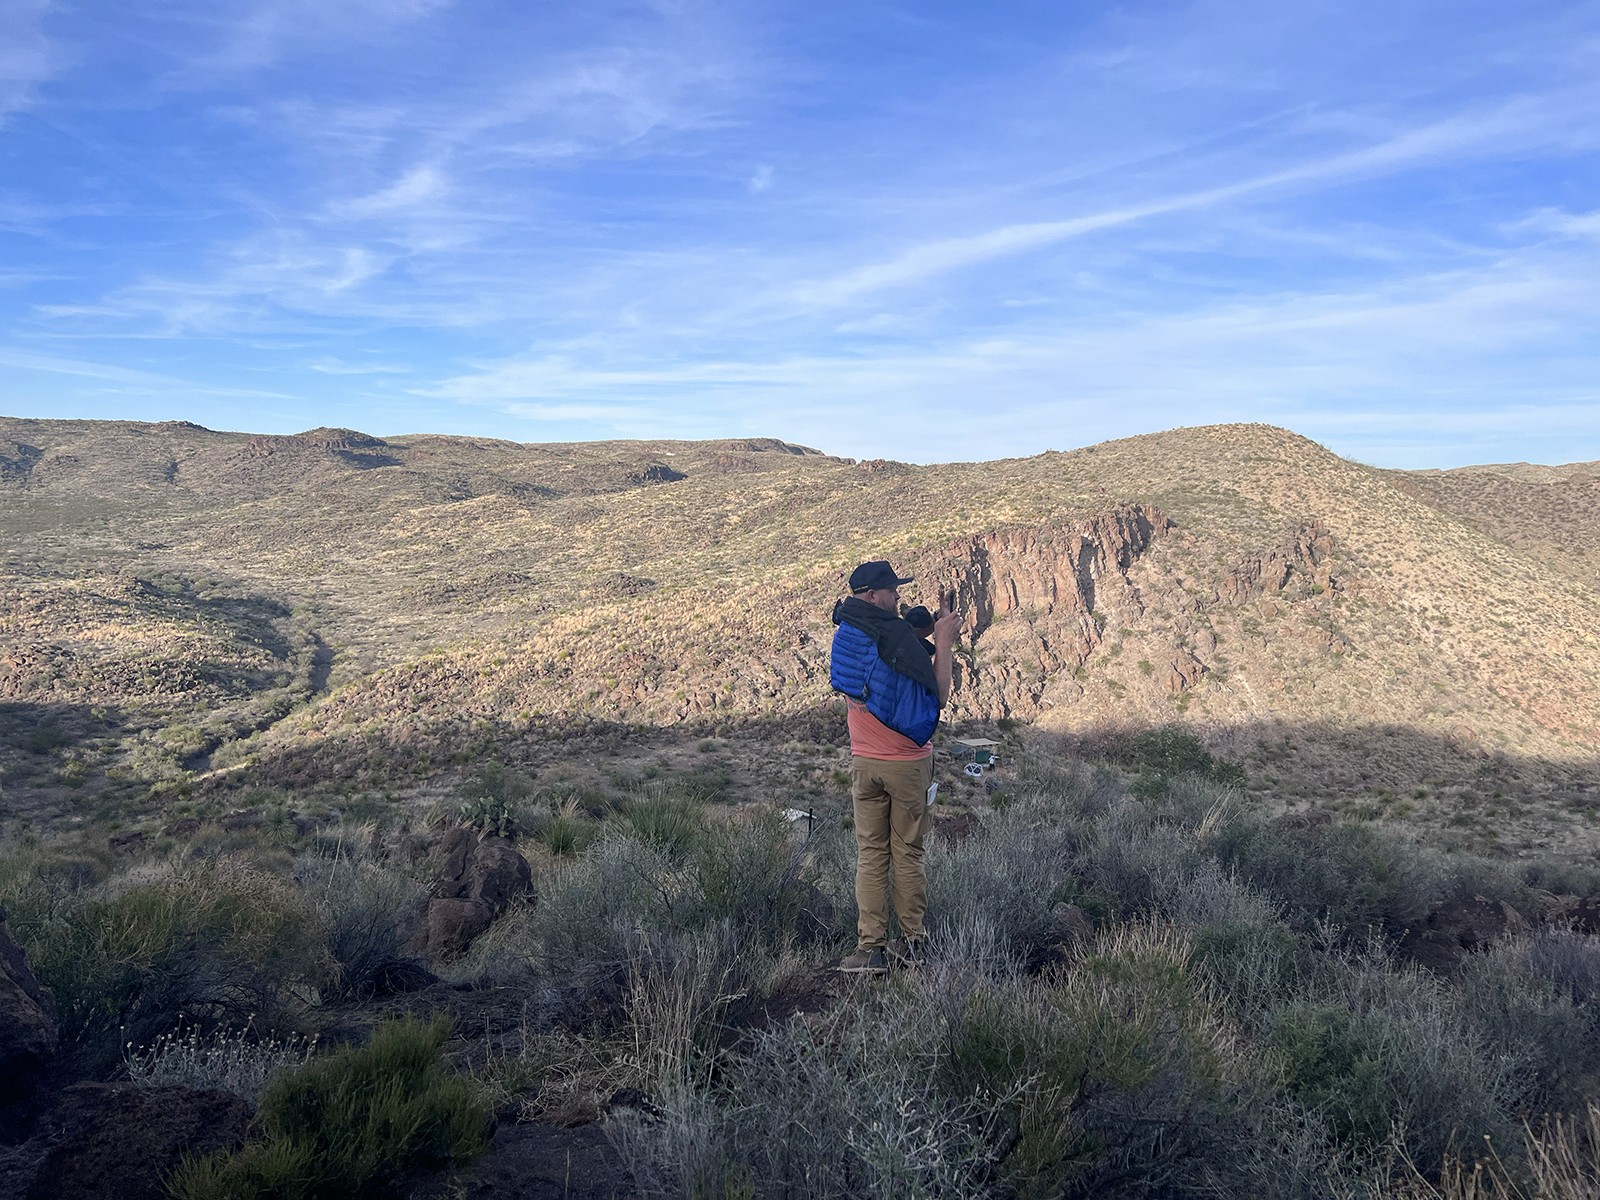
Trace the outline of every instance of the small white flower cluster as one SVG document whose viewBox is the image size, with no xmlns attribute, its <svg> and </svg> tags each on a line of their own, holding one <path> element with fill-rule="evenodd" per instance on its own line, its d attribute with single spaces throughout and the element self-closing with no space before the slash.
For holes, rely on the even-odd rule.
<svg viewBox="0 0 1600 1200">
<path fill-rule="evenodd" d="M 178 1025 L 146 1047 L 136 1047 L 132 1041 L 126 1043 L 124 1057 L 129 1080 L 145 1087 L 170 1086 L 228 1091 L 255 1105 L 267 1081 L 277 1072 L 302 1066 L 315 1052 L 316 1039 L 292 1035 L 282 1038 L 261 1036 L 255 1028 L 253 1015 L 239 1030 L 218 1029 L 207 1032 L 192 1023 L 186 1028 L 181 1016 Z"/>
</svg>

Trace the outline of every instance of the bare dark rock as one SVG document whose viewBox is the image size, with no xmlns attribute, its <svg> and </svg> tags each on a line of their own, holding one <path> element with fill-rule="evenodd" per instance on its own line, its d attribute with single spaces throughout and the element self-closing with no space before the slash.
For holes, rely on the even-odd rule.
<svg viewBox="0 0 1600 1200">
<path fill-rule="evenodd" d="M 631 481 L 640 484 L 648 484 L 680 481 L 688 477 L 684 474 L 664 464 L 652 464 L 640 471 L 635 473 L 630 477 Z"/>
<path fill-rule="evenodd" d="M 248 1104 L 230 1093 L 170 1087 L 144 1088 L 129 1084 L 84 1083 L 66 1089 L 41 1123 L 40 1140 L 48 1146 L 38 1172 L 25 1194 L 28 1200 L 157 1200 L 166 1196 L 165 1180 L 186 1156 L 208 1154 L 242 1145 L 252 1116 Z"/>
<path fill-rule="evenodd" d="M 976 813 L 968 811 L 957 815 L 937 820 L 932 829 L 942 839 L 951 842 L 959 842 L 972 836 L 981 829 L 981 819 Z"/>
<path fill-rule="evenodd" d="M 445 834 L 438 847 L 439 873 L 433 885 L 421 947 L 436 962 L 459 956 L 515 899 L 533 895 L 531 867 L 509 842 L 496 836 L 479 837 L 470 829 L 456 829 Z"/>
<path fill-rule="evenodd" d="M 201 823 L 198 818 L 186 817 L 175 820 L 164 827 L 162 831 L 163 835 L 173 837 L 189 837 L 199 830 Z"/>
<path fill-rule="evenodd" d="M 1507 903 L 1478 896 L 1451 898 L 1437 908 L 1423 921 L 1410 927 L 1400 941 L 1400 950 L 1420 965 L 1441 974 L 1451 973 L 1458 967 L 1467 954 L 1483 950 L 1508 932 L 1519 931 L 1528 927 L 1525 919 Z"/>
<path fill-rule="evenodd" d="M 465 896 L 465 885 L 463 881 L 468 856 L 476 845 L 476 836 L 471 829 L 461 828 L 445 832 L 436 850 L 439 859 L 438 876 L 432 892 L 437 898 Z"/>
<path fill-rule="evenodd" d="M 135 830 L 113 835 L 108 840 L 109 847 L 113 853 L 131 857 L 136 855 L 145 847 L 147 840 L 147 835 L 142 831 Z"/>
<path fill-rule="evenodd" d="M 1185 649 L 1180 649 L 1175 656 L 1170 667 L 1167 683 L 1168 691 L 1175 696 L 1182 693 L 1198 682 L 1208 669 L 1193 653 Z"/>
<path fill-rule="evenodd" d="M 1600 897 L 1587 896 L 1567 898 L 1553 923 L 1563 924 L 1577 932 L 1591 935 L 1600 934 Z"/>
<path fill-rule="evenodd" d="M 12 938 L 6 926 L 4 909 L 0 909 L 0 1141 L 20 1133 L 27 1120 L 29 1106 L 57 1049 L 58 1035 L 56 1006 L 52 992 L 38 981 L 26 964 L 25 953 Z"/>
<path fill-rule="evenodd" d="M 485 836 L 469 856 L 462 879 L 467 897 L 487 904 L 497 916 L 515 899 L 529 895 L 533 890 L 531 869 L 526 859 L 506 840 L 493 836 Z"/>
<path fill-rule="evenodd" d="M 370 981 L 371 994 L 378 997 L 400 995 L 424 990 L 440 982 L 439 977 L 413 958 L 387 960 L 373 970 Z"/>
</svg>

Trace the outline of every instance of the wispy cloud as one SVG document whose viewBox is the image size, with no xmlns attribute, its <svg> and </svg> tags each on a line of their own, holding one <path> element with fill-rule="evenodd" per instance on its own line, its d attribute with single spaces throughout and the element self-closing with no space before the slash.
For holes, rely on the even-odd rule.
<svg viewBox="0 0 1600 1200">
<path fill-rule="evenodd" d="M 265 67 L 291 49 L 330 42 L 359 44 L 371 37 L 376 28 L 416 21 L 449 7 L 454 0 L 258 0 L 233 10 L 220 10 L 223 16 L 216 22 L 220 39 L 217 47 L 193 61 L 191 70 L 213 73 Z"/>
<path fill-rule="evenodd" d="M 336 202 L 330 208 L 331 215 L 341 218 L 385 217 L 414 212 L 420 208 L 435 209 L 448 193 L 449 183 L 442 170 L 435 164 L 422 164 L 410 169 L 394 182 L 372 193 Z"/>
<path fill-rule="evenodd" d="M 291 394 L 272 390 L 213 385 L 157 372 L 144 371 L 116 364 L 74 359 L 0 347 L 0 364 L 15 370 L 95 380 L 143 389 L 248 399 L 292 400 Z"/>
<path fill-rule="evenodd" d="M 1551 136 L 1543 107 L 1518 101 L 1485 113 L 1456 116 L 1391 136 L 1373 144 L 1212 187 L 1067 219 L 1011 224 L 968 236 L 936 240 L 909 248 L 891 259 L 846 271 L 836 277 L 800 286 L 792 295 L 802 303 L 836 306 L 885 289 L 917 284 L 935 276 L 1159 216 L 1203 209 L 1271 191 L 1348 181 L 1497 147 L 1509 137 L 1521 144 Z M 1600 102 L 1583 105 L 1588 117 L 1600 117 Z"/>
<path fill-rule="evenodd" d="M 401 375 L 413 373 L 413 367 L 402 364 L 375 362 L 348 362 L 336 358 L 326 357 L 306 363 L 309 369 L 321 374 L 339 376 L 384 375 Z"/>
<path fill-rule="evenodd" d="M 0 0 L 0 64 L 0 123 L 9 114 L 32 105 L 37 87 L 52 76 L 60 64 L 61 56 L 59 49 L 45 31 L 45 21 L 55 8 L 53 0 Z"/>
<path fill-rule="evenodd" d="M 1080 328 L 1045 322 L 1005 337 L 953 341 L 938 350 L 897 346 L 845 354 L 604 366 L 560 356 L 503 363 L 441 381 L 433 394 L 516 413 L 522 397 L 596 408 L 596 422 L 605 397 L 623 394 L 674 406 L 688 402 L 739 413 L 764 413 L 777 434 L 855 455 L 885 452 L 924 462 L 1011 454 L 1028 437 L 1059 448 L 1120 434 L 1132 405 L 1148 429 L 1205 420 L 1271 420 L 1335 442 L 1349 440 L 1363 419 L 1339 414 L 1389 411 L 1387 420 L 1369 422 L 1371 434 L 1428 428 L 1439 434 L 1500 431 L 1533 438 L 1598 427 L 1600 406 L 1592 381 L 1600 367 L 1600 347 L 1510 370 L 1499 356 L 1580 337 L 1600 307 L 1600 255 L 1552 248 L 1510 253 L 1475 270 L 1408 277 L 1360 291 L 1265 294 L 1249 302 L 1212 303 L 1161 316 L 1101 320 Z M 1460 373 L 1475 374 L 1500 400 L 1494 409 L 1461 408 Z M 1381 398 L 1385 408 L 1359 407 L 1358 397 Z M 1452 408 L 1447 417 L 1431 418 L 1442 400 Z"/>
</svg>

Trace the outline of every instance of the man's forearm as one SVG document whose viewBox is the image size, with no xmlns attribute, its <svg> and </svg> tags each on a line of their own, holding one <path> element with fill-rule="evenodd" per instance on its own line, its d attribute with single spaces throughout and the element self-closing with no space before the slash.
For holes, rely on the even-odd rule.
<svg viewBox="0 0 1600 1200">
<path fill-rule="evenodd" d="M 935 640 L 933 662 L 939 705 L 942 709 L 948 701 L 952 684 L 953 637 L 938 636 Z"/>
</svg>

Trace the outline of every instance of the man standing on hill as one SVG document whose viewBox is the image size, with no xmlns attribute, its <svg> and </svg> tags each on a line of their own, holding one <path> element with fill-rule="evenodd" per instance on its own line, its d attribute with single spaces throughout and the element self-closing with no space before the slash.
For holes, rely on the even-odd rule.
<svg viewBox="0 0 1600 1200">
<path fill-rule="evenodd" d="M 951 688 L 952 652 L 959 621 L 952 595 L 944 597 L 933 623 L 933 653 L 910 624 L 898 616 L 899 587 L 913 580 L 898 577 L 887 560 L 862 563 L 849 576 L 850 596 L 835 605 L 830 679 L 833 688 L 847 696 L 847 717 L 852 755 L 851 789 L 858 854 L 856 885 L 859 948 L 839 965 L 844 972 L 885 974 L 891 958 L 908 966 L 921 962 L 926 898 L 923 864 L 923 839 L 932 771 L 931 740 Z M 889 868 L 893 865 L 894 905 L 902 937 L 888 942 Z"/>
</svg>

